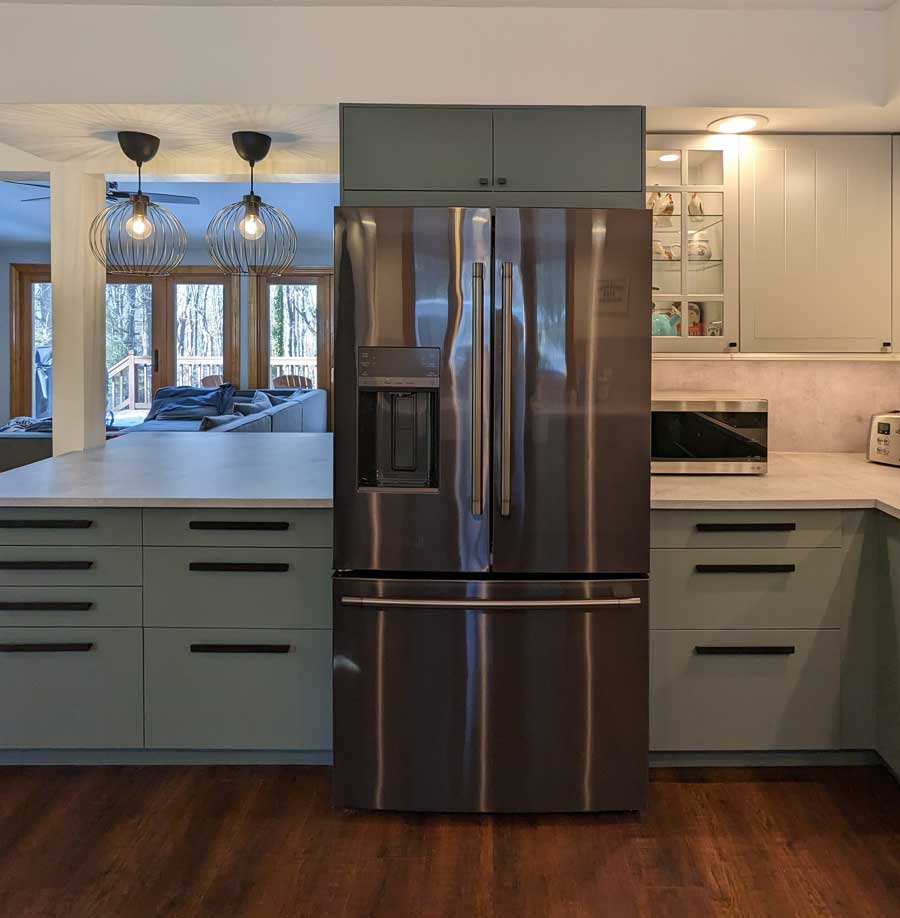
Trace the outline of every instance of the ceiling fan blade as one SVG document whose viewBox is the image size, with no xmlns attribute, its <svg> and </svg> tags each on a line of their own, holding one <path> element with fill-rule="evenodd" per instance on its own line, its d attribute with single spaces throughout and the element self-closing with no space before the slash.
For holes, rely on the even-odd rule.
<svg viewBox="0 0 900 918">
<path fill-rule="evenodd" d="M 20 203 L 34 202 L 39 201 L 50 201 L 50 194 L 45 196 L 36 197 L 25 199 L 20 199 Z"/>
<path fill-rule="evenodd" d="M 193 196 L 177 195 L 149 192 L 144 192 L 151 202 L 160 203 L 166 203 L 200 205 L 199 199 Z M 119 200 L 131 198 L 135 193 L 115 190 L 107 191 L 107 200 Z"/>
<path fill-rule="evenodd" d="M 163 193 L 157 193 L 149 192 L 148 196 L 152 202 L 199 205 L 200 203 L 199 198 L 192 196 L 167 194 Z"/>
<path fill-rule="evenodd" d="M 49 190 L 49 184 L 45 183 L 38 183 L 25 181 L 11 180 L 6 179 L 1 181 L 5 183 L 23 186 L 38 188 L 45 190 Z"/>
</svg>

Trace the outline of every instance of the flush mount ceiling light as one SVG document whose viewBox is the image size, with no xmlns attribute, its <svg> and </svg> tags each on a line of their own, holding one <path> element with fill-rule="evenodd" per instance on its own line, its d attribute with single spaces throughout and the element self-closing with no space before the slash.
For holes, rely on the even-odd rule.
<svg viewBox="0 0 900 918">
<path fill-rule="evenodd" d="M 712 132 L 728 134 L 736 134 L 748 132 L 765 127 L 769 120 L 766 116 L 759 114 L 740 114 L 714 120 L 708 124 L 707 129 Z"/>
<path fill-rule="evenodd" d="M 672 163 L 676 162 L 680 160 L 680 154 L 676 153 L 664 153 L 659 156 L 659 161 L 663 163 Z"/>
<path fill-rule="evenodd" d="M 93 219 L 89 232 L 90 247 L 94 255 L 110 274 L 123 274 L 145 276 L 163 276 L 171 273 L 183 260 L 187 247 L 187 236 L 180 221 L 166 209 L 153 202 L 149 196 L 141 191 L 141 166 L 152 159 L 158 151 L 160 143 L 159 137 L 138 132 L 122 131 L 117 136 L 122 151 L 138 168 L 138 187 L 136 193 L 117 192 L 112 196 L 124 198 L 110 204 Z"/>
<path fill-rule="evenodd" d="M 287 217 L 277 209 L 263 202 L 260 196 L 254 193 L 254 166 L 265 158 L 270 149 L 271 136 L 251 131 L 233 132 L 232 139 L 236 153 L 250 165 L 250 191 L 241 201 L 224 207 L 212 218 L 207 229 L 206 238 L 210 256 L 214 262 L 225 274 L 275 276 L 283 274 L 292 264 L 297 248 L 296 232 Z"/>
</svg>

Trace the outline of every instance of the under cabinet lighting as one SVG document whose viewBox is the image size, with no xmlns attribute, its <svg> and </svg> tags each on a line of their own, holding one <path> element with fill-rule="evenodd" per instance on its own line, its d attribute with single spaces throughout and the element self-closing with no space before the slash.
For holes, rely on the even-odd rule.
<svg viewBox="0 0 900 918">
<path fill-rule="evenodd" d="M 659 161 L 663 163 L 672 163 L 676 162 L 680 160 L 680 154 L 676 153 L 666 153 L 659 156 Z"/>
</svg>

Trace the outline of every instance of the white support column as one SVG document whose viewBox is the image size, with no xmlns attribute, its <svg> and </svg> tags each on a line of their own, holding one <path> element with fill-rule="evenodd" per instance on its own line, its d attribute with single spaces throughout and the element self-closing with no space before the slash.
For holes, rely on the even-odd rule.
<svg viewBox="0 0 900 918">
<path fill-rule="evenodd" d="M 66 162 L 54 166 L 51 172 L 51 265 L 53 292 L 53 443 L 54 456 L 105 444 L 104 418 L 106 398 L 105 344 L 105 271 L 89 250 L 88 232 L 92 219 L 105 205 L 105 179 L 104 175 L 86 174 L 78 163 Z"/>
</svg>

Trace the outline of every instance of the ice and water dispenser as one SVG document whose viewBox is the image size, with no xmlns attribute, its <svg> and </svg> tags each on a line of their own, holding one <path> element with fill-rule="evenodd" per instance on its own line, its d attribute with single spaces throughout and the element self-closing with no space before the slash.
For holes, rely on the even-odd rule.
<svg viewBox="0 0 900 918">
<path fill-rule="evenodd" d="M 365 347 L 358 349 L 358 485 L 365 488 L 436 489 L 438 484 L 440 349 L 423 347 Z"/>
</svg>

